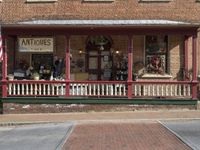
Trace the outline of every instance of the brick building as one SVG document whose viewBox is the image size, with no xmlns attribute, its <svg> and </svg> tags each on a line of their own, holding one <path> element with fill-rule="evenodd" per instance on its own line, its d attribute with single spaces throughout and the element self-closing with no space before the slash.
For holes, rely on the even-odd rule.
<svg viewBox="0 0 200 150">
<path fill-rule="evenodd" d="M 198 64 L 199 54 L 197 46 L 199 42 L 198 33 L 198 29 L 200 26 L 200 3 L 196 0 L 1 0 L 0 5 L 0 20 L 1 32 L 3 39 L 3 43 L 2 80 L 3 98 L 27 96 L 28 97 L 62 97 L 69 98 L 73 97 L 118 98 L 164 98 L 162 99 L 170 98 L 197 99 L 197 86 Z M 34 80 L 36 76 L 38 80 Z"/>
</svg>

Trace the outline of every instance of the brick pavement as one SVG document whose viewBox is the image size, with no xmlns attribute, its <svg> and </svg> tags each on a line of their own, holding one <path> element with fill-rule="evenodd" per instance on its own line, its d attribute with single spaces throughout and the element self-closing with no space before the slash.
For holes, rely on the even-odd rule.
<svg viewBox="0 0 200 150">
<path fill-rule="evenodd" d="M 192 150 L 189 147 L 179 140 L 179 139 L 160 124 L 155 122 L 147 123 L 117 123 L 84 124 L 78 124 L 63 147 L 63 150 L 162 150 Z"/>
</svg>

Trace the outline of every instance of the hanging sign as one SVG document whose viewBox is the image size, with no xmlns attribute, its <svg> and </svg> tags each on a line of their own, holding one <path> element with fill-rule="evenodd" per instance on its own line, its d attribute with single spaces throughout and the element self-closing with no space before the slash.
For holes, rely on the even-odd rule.
<svg viewBox="0 0 200 150">
<path fill-rule="evenodd" d="M 21 52 L 53 52 L 53 38 L 18 38 L 18 44 L 20 53 Z"/>
</svg>

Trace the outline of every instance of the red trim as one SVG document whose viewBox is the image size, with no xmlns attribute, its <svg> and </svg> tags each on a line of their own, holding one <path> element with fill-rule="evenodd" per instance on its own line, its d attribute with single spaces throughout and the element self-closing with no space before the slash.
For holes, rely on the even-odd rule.
<svg viewBox="0 0 200 150">
<path fill-rule="evenodd" d="M 189 36 L 185 36 L 184 39 L 184 80 L 189 80 L 188 71 L 188 46 Z"/>
<path fill-rule="evenodd" d="M 68 36 L 66 36 L 66 60 L 65 58 L 66 62 L 66 91 L 65 96 L 68 97 L 69 97 L 70 93 L 69 95 L 70 89 L 70 84 L 69 86 L 70 76 L 70 37 Z"/>
<path fill-rule="evenodd" d="M 112 26 L 104 27 L 78 27 L 53 27 L 49 26 L 48 28 L 47 26 L 41 27 L 23 27 L 17 26 L 19 27 L 4 27 L 4 31 L 3 32 L 7 34 L 18 35 L 44 35 L 58 34 L 62 35 L 63 33 L 67 33 L 71 35 L 127 35 L 127 33 L 135 35 L 157 34 L 165 34 L 169 35 L 170 34 L 174 34 L 189 35 L 196 34 L 198 28 L 196 27 L 148 27 L 147 26 L 143 28 L 144 27 L 119 27 L 121 26 L 115 27 L 110 27 Z"/>
<path fill-rule="evenodd" d="M 132 82 L 131 84 L 132 80 L 132 65 L 133 59 L 132 61 L 133 57 L 132 55 L 133 45 L 133 37 L 132 36 L 128 36 L 128 98 L 131 99 L 132 97 Z"/>
<path fill-rule="evenodd" d="M 7 97 L 7 86 L 6 82 L 3 81 L 7 81 L 7 51 L 6 42 L 6 38 L 2 38 L 2 42 L 4 46 L 3 47 L 3 54 L 2 69 L 2 84 L 3 82 L 2 89 L 2 97 Z"/>
<path fill-rule="evenodd" d="M 192 99 L 197 99 L 197 88 L 198 84 L 196 83 L 197 81 L 197 35 L 193 35 L 192 40 L 192 64 L 193 68 L 192 83 L 193 81 L 192 90 Z"/>
</svg>

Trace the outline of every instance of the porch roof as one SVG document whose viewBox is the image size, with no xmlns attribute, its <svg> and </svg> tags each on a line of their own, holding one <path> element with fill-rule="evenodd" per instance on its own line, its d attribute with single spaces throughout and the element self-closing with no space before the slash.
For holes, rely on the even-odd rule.
<svg viewBox="0 0 200 150">
<path fill-rule="evenodd" d="M 200 24 L 187 22 L 178 21 L 166 20 L 33 20 L 29 21 L 25 21 L 19 22 L 16 24 L 21 25 L 58 25 L 79 26 L 199 26 Z"/>
</svg>

